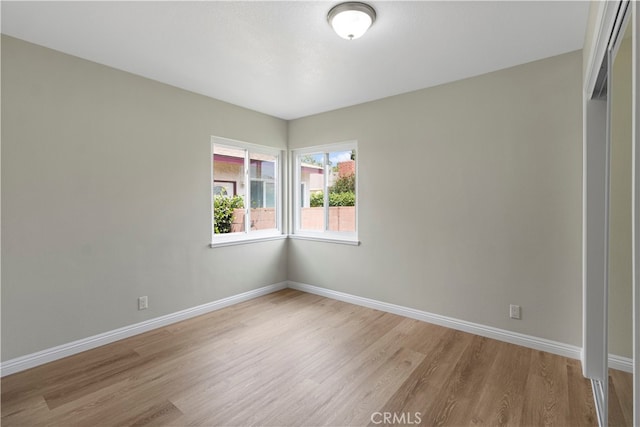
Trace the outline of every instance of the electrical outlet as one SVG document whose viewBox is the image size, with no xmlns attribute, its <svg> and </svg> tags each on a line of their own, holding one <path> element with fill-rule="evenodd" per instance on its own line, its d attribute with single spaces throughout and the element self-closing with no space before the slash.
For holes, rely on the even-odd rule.
<svg viewBox="0 0 640 427">
<path fill-rule="evenodd" d="M 148 308 L 148 298 L 147 296 L 143 296 L 138 298 L 138 310 L 144 310 Z"/>
<path fill-rule="evenodd" d="M 521 319 L 521 307 L 518 305 L 512 305 L 514 304 L 510 305 L 510 309 L 509 312 L 510 318 L 515 319 Z"/>
</svg>

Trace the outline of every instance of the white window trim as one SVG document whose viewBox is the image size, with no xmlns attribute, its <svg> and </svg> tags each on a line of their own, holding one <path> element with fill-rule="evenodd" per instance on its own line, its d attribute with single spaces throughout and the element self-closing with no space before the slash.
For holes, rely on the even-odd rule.
<svg viewBox="0 0 640 427">
<path fill-rule="evenodd" d="M 332 237 L 325 236 L 326 233 L 317 233 L 315 236 L 310 233 L 305 233 L 303 234 L 291 234 L 287 237 L 294 240 L 316 241 L 320 242 L 341 244 L 355 246 L 359 246 L 361 242 L 357 239 L 349 238 L 339 238 L 333 237 L 336 233 L 330 233 Z"/>
<path fill-rule="evenodd" d="M 210 215 L 211 237 L 210 247 L 219 247 L 263 241 L 283 239 L 287 237 L 283 232 L 283 211 L 284 207 L 283 188 L 284 179 L 283 170 L 284 156 L 283 151 L 276 148 L 216 136 L 212 136 L 210 146 L 210 175 Z M 213 190 L 214 180 L 214 170 L 213 166 L 214 152 L 214 145 L 219 145 L 246 150 L 250 153 L 256 153 L 276 156 L 275 180 L 276 204 L 276 229 L 250 231 L 250 182 L 250 165 L 245 164 L 245 186 L 247 194 L 245 198 L 245 232 L 214 234 L 214 214 L 213 210 L 214 200 Z"/>
<path fill-rule="evenodd" d="M 358 235 L 359 223 L 359 188 L 358 165 L 359 161 L 358 148 L 358 144 L 357 140 L 352 140 L 333 144 L 328 144 L 291 150 L 291 164 L 293 168 L 293 187 L 296 189 L 293 191 L 292 210 L 293 229 L 289 237 L 294 239 L 320 241 L 332 243 L 336 243 L 354 245 L 359 245 Z M 299 190 L 301 182 L 299 157 L 308 154 L 326 153 L 338 151 L 346 151 L 356 149 L 355 169 L 356 181 L 355 185 L 356 189 L 355 218 L 356 232 L 314 231 L 300 229 L 301 196 Z M 328 193 L 329 192 L 325 191 L 325 205 L 327 205 Z M 325 173 L 325 189 L 328 177 L 328 173 Z"/>
<path fill-rule="evenodd" d="M 224 247 L 237 245 L 241 245 L 262 242 L 287 239 L 289 236 L 282 234 L 275 234 L 271 235 L 265 235 L 261 237 L 256 237 L 256 236 L 230 240 L 218 240 L 214 243 L 211 243 L 210 246 L 212 248 Z"/>
</svg>

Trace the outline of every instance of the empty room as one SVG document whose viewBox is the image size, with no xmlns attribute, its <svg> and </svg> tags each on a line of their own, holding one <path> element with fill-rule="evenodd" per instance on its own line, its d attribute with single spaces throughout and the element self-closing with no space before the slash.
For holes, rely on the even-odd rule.
<svg viewBox="0 0 640 427">
<path fill-rule="evenodd" d="M 635 1 L 302 1 L 1 1 L 1 422 L 3 426 L 348 426 L 409 425 L 444 426 L 639 426 L 640 192 L 640 81 L 640 11 Z"/>
</svg>

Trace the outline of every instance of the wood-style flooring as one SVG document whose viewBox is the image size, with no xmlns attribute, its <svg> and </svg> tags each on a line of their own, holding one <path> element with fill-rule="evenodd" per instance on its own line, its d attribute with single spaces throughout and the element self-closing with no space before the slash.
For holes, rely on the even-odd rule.
<svg viewBox="0 0 640 427">
<path fill-rule="evenodd" d="M 608 413 L 609 419 L 608 421 L 609 427 L 633 426 L 633 375 L 630 373 L 612 369 L 609 369 L 609 380 Z"/>
<path fill-rule="evenodd" d="M 219 426 L 270 425 L 274 426 L 422 424 L 432 426 L 508 425 L 535 426 L 597 426 L 590 383 L 582 377 L 579 361 L 473 335 L 390 314 L 292 290 L 285 290 L 156 330 L 3 378 L 1 401 L 2 426 L 35 426 L 196 425 Z"/>
</svg>

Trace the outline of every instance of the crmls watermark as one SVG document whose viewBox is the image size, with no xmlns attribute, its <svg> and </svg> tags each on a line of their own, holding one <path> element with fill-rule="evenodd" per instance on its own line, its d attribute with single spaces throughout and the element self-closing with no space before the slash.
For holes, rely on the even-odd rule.
<svg viewBox="0 0 640 427">
<path fill-rule="evenodd" d="M 422 421 L 420 412 L 409 413 L 411 412 L 404 412 L 400 413 L 392 412 L 375 412 L 371 414 L 370 419 L 373 424 L 398 425 L 409 425 L 420 424 Z"/>
</svg>

